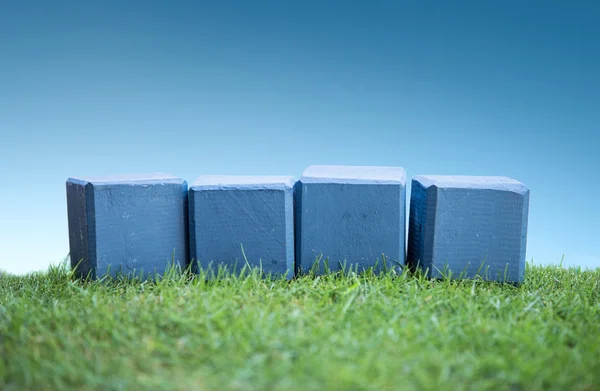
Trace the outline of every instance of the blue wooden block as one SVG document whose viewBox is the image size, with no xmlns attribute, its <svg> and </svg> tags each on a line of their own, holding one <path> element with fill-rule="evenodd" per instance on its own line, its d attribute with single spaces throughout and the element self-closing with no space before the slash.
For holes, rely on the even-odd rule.
<svg viewBox="0 0 600 391">
<path fill-rule="evenodd" d="M 288 279 L 294 276 L 293 178 L 286 176 L 216 176 L 208 175 L 199 177 L 190 189 L 189 195 L 190 215 L 190 241 L 192 262 L 203 269 L 216 273 L 221 266 L 231 272 L 239 272 L 246 264 L 252 268 L 261 267 L 264 273 L 279 276 L 285 275 Z"/>
<path fill-rule="evenodd" d="M 187 181 L 163 174 L 152 174 L 144 176 L 127 176 L 92 178 L 68 178 L 66 185 L 71 265 L 79 276 L 101 277 L 107 274 L 114 276 L 118 273 L 132 276 L 136 275 L 145 279 L 156 273 L 164 272 L 165 268 L 174 263 L 185 269 L 188 261 Z"/>
<path fill-rule="evenodd" d="M 412 181 L 409 223 L 409 233 L 407 263 L 429 271 L 430 276 L 437 278 L 450 274 L 456 277 L 472 278 L 477 275 L 485 279 L 521 283 L 524 277 L 529 198 L 529 190 L 520 182 L 504 177 L 434 176 L 417 176 Z"/>
<path fill-rule="evenodd" d="M 295 195 L 296 203 L 296 236 L 297 240 L 296 267 L 305 272 L 311 269 L 317 273 L 323 273 L 327 271 L 337 271 L 343 268 L 361 271 L 373 267 L 376 272 L 404 265 L 405 257 L 405 224 L 406 192 L 405 188 L 406 174 L 402 167 L 338 166 L 310 166 L 303 174 L 296 187 Z"/>
</svg>

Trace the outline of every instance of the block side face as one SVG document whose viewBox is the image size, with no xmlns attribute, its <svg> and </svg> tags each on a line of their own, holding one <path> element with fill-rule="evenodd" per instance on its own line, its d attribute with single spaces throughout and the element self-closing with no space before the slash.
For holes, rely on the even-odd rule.
<svg viewBox="0 0 600 391">
<path fill-rule="evenodd" d="M 429 178 L 428 180 L 428 176 L 422 175 L 418 175 L 413 177 L 411 182 L 412 186 L 416 185 L 417 184 L 421 187 L 425 189 L 429 188 L 433 183 Z"/>
<path fill-rule="evenodd" d="M 190 217 L 189 208 L 189 190 L 187 181 L 183 181 L 180 185 L 179 189 L 183 200 L 182 202 L 183 210 L 183 221 L 181 225 L 182 229 L 183 236 L 179 243 L 183 245 L 182 250 L 181 259 L 177 260 L 177 262 L 182 268 L 186 268 L 190 266 L 190 257 L 189 234 L 189 215 Z"/>
<path fill-rule="evenodd" d="M 295 262 L 294 266 L 295 274 L 298 275 L 303 272 L 303 266 L 301 261 L 302 257 L 301 247 L 302 237 L 301 225 L 302 212 L 301 214 L 302 206 L 302 181 L 297 181 L 294 185 L 293 191 L 294 209 L 294 234 L 295 256 Z"/>
<path fill-rule="evenodd" d="M 186 268 L 188 261 L 188 234 L 187 183 L 179 184 L 117 185 L 106 185 L 95 188 L 97 259 L 98 274 L 103 275 L 107 273 L 114 275 L 118 273 L 133 274 L 148 278 L 156 273 L 160 274 L 174 263 L 182 268 Z"/>
<path fill-rule="evenodd" d="M 263 272 L 281 275 L 293 272 L 293 213 L 291 189 L 287 191 L 270 189 L 254 190 L 202 190 L 194 189 L 195 246 L 198 263 L 204 269 L 211 269 L 216 272 L 219 266 L 238 271 L 242 269 L 247 261 L 252 268 L 262 266 Z"/>
<path fill-rule="evenodd" d="M 94 279 L 96 266 L 95 251 L 94 212 L 93 197 L 93 192 L 90 185 L 85 182 L 76 180 L 68 180 L 66 184 L 67 206 L 69 239 L 70 255 L 70 264 L 76 275 L 84 278 L 88 276 Z"/>
<path fill-rule="evenodd" d="M 69 177 L 66 182 L 67 186 L 73 185 L 78 186 L 85 187 L 89 182 L 83 179 L 76 178 L 72 177 Z"/>
<path fill-rule="evenodd" d="M 324 263 L 326 259 L 329 271 L 337 271 L 343 266 L 356 268 L 360 271 L 377 265 L 376 272 L 382 269 L 382 253 L 388 258 L 387 263 L 388 267 L 404 262 L 404 230 L 402 226 L 405 222 L 405 207 L 401 207 L 403 186 L 399 185 L 382 185 L 306 183 L 302 182 L 301 209 L 301 265 L 306 270 L 312 268 L 318 258 L 322 257 L 320 272 L 325 272 Z"/>
<path fill-rule="evenodd" d="M 197 241 L 195 227 L 196 225 L 195 214 L 195 192 L 190 188 L 188 192 L 188 217 L 189 257 L 189 261 L 191 264 L 191 271 L 198 274 L 197 254 L 196 239 Z"/>
<path fill-rule="evenodd" d="M 489 189 L 438 189 L 438 212 L 435 227 L 434 266 L 440 270 L 449 269 L 454 277 L 460 276 L 470 278 L 479 275 L 486 279 L 516 282 L 520 280 L 522 252 L 522 229 L 525 197 L 514 192 Z"/>
<path fill-rule="evenodd" d="M 303 173 L 301 179 L 303 183 L 326 183 L 349 184 L 397 184 L 405 186 L 406 178 L 406 173 L 403 167 L 368 166 L 356 166 L 314 165 L 307 168 Z"/>
<path fill-rule="evenodd" d="M 435 213 L 435 203 L 432 210 L 431 205 L 428 201 L 428 194 L 427 189 L 420 182 L 413 180 L 412 185 L 409 218 L 409 230 L 408 245 L 407 262 L 411 268 L 419 267 L 423 270 L 431 267 L 431 252 L 428 252 L 429 257 L 425 258 L 425 238 L 432 235 L 431 228 L 431 222 L 428 227 L 427 223 L 426 225 L 428 212 Z"/>
</svg>

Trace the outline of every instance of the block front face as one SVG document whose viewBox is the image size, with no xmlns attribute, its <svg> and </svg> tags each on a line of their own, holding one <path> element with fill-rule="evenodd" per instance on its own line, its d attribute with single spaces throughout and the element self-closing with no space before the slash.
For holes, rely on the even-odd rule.
<svg viewBox="0 0 600 391">
<path fill-rule="evenodd" d="M 187 214 L 186 195 L 187 187 L 180 184 L 115 185 L 95 185 L 96 249 L 97 272 L 101 275 L 111 272 L 134 273 L 142 270 L 146 276 L 150 273 L 163 272 L 168 265 L 174 262 L 183 268 L 187 266 L 188 251 L 187 234 Z"/>
<path fill-rule="evenodd" d="M 185 269 L 188 261 L 187 182 L 177 178 L 159 177 L 93 178 L 93 182 L 85 180 L 68 180 L 67 191 L 69 218 L 69 227 L 72 264 L 76 264 L 81 257 L 85 260 L 80 264 L 82 274 L 92 271 L 92 277 L 101 277 L 109 273 L 114 276 L 118 273 L 133 274 L 146 278 L 155 273 L 163 273 L 166 267 L 174 263 Z"/>
<path fill-rule="evenodd" d="M 293 277 L 294 271 L 294 240 L 292 180 L 288 177 L 201 177 L 190 190 L 190 220 L 192 260 L 204 269 L 210 269 L 215 273 L 221 265 L 232 271 L 240 271 L 247 263 L 252 267 L 261 267 L 265 273 Z"/>
<path fill-rule="evenodd" d="M 424 177 L 417 186 L 413 187 L 415 216 L 411 218 L 410 230 L 415 232 L 412 236 L 416 237 L 420 227 L 424 236 L 431 241 L 420 248 L 416 245 L 409 250 L 411 261 L 417 252 L 425 261 L 422 266 L 429 267 L 433 277 L 440 277 L 450 270 L 453 276 L 471 278 L 478 275 L 486 279 L 515 282 L 522 282 L 524 277 L 529 191 L 516 181 L 509 182 L 507 178 L 484 178 L 475 182 L 470 182 L 471 177 L 459 177 L 456 187 L 452 187 L 452 180 L 457 177 Z M 434 217 L 432 223 L 421 225 L 416 221 L 423 214 Z M 419 202 L 419 189 L 427 189 L 427 203 Z M 413 209 L 411 201 L 411 215 Z"/>
<path fill-rule="evenodd" d="M 356 269 L 360 272 L 373 266 L 377 272 L 383 269 L 382 253 L 386 258 L 386 267 L 391 268 L 404 263 L 405 251 L 405 201 L 404 170 L 400 168 L 354 167 L 318 166 L 307 169 L 300 180 L 298 188 L 297 203 L 299 221 L 297 233 L 299 250 L 297 254 L 297 260 L 304 272 L 310 270 L 319 259 L 319 272 L 325 272 L 325 261 L 330 271 L 337 271 L 343 267 Z M 327 179 L 326 175 L 333 174 L 338 175 Z"/>
</svg>

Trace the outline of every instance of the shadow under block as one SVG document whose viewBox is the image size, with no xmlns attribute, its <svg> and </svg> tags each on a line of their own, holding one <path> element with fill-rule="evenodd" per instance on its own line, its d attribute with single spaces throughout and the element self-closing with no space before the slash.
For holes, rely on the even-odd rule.
<svg viewBox="0 0 600 391">
<path fill-rule="evenodd" d="M 195 265 L 216 274 L 220 266 L 231 272 L 239 272 L 246 265 L 255 268 L 261 267 L 264 273 L 291 278 L 294 274 L 293 178 L 286 176 L 214 176 L 200 176 L 189 190 L 190 222 L 190 238 L 191 258 Z"/>
<path fill-rule="evenodd" d="M 113 276 L 117 274 L 135 275 L 147 279 L 151 274 L 164 272 L 166 267 L 174 263 L 185 269 L 188 261 L 187 182 L 182 179 L 162 174 L 152 174 L 143 176 L 88 178 L 68 178 L 66 185 L 71 265 L 79 276 L 97 278 L 109 274 Z"/>
<path fill-rule="evenodd" d="M 385 267 L 389 270 L 405 263 L 405 245 L 406 173 L 402 167 L 338 166 L 311 166 L 305 170 L 297 184 L 295 193 L 296 207 L 296 267 L 306 272 L 312 269 L 317 273 L 351 268 L 360 272 L 373 266 L 377 273 Z"/>
<path fill-rule="evenodd" d="M 450 272 L 455 277 L 473 278 L 477 274 L 485 279 L 521 283 L 524 278 L 529 199 L 529 190 L 520 182 L 504 177 L 434 176 L 415 176 L 412 182 L 409 222 L 409 232 L 407 262 L 413 266 L 418 266 L 423 270 L 428 270 L 431 277 L 439 278 Z"/>
</svg>

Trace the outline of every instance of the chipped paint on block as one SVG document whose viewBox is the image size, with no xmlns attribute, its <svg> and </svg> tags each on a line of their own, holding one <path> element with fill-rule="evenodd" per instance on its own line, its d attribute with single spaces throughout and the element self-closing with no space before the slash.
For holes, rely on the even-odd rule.
<svg viewBox="0 0 600 391">
<path fill-rule="evenodd" d="M 294 247 L 293 178 L 289 176 L 214 176 L 200 176 L 190 188 L 189 196 L 190 214 L 190 241 L 192 262 L 202 269 L 215 272 L 221 267 L 237 272 L 247 265 L 253 268 L 261 267 L 264 273 L 291 278 L 294 274 Z"/>
<path fill-rule="evenodd" d="M 522 183 L 506 177 L 442 176 L 415 176 L 412 181 L 407 262 L 411 265 L 429 271 L 429 275 L 436 278 L 450 274 L 455 277 L 471 278 L 478 275 L 485 279 L 521 283 L 524 278 L 529 200 L 529 191 Z"/>
<path fill-rule="evenodd" d="M 164 174 L 149 174 L 151 175 L 75 178 L 69 178 L 66 183 L 70 251 L 71 265 L 78 275 L 99 278 L 107 274 L 114 276 L 118 274 L 136 275 L 146 279 L 155 273 L 161 274 L 166 268 L 174 263 L 184 269 L 188 264 L 188 246 L 187 184 L 185 180 Z"/>
<path fill-rule="evenodd" d="M 374 267 L 376 272 L 383 270 L 384 266 L 389 269 L 405 264 L 405 239 L 406 173 L 402 167 L 340 166 L 310 166 L 303 174 L 296 186 L 295 194 L 296 212 L 296 267 L 306 272 L 311 269 L 321 274 L 327 270 L 336 271 L 343 268 L 361 271 Z"/>
</svg>

